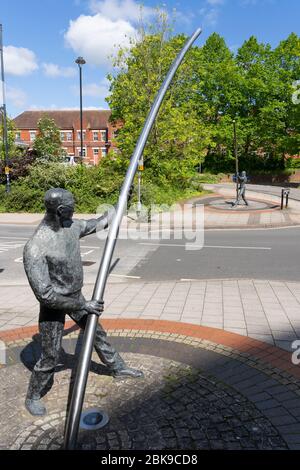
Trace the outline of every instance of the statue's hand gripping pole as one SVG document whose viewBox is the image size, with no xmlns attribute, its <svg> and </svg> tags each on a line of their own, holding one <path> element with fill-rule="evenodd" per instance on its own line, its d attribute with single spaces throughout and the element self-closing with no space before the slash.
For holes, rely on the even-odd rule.
<svg viewBox="0 0 300 470">
<path fill-rule="evenodd" d="M 141 157 L 150 132 L 166 92 L 175 74 L 185 55 L 202 31 L 199 27 L 186 42 L 184 46 L 172 64 L 170 69 L 158 93 L 147 118 L 133 154 L 122 186 L 117 206 L 115 215 L 112 221 L 106 241 L 94 289 L 92 299 L 98 301 L 102 301 L 112 258 L 120 225 L 127 203 L 127 197 L 135 175 L 139 161 Z M 85 329 L 82 348 L 78 363 L 75 381 L 66 424 L 65 437 L 65 449 L 74 450 L 76 446 L 79 425 L 90 364 L 98 318 L 96 314 L 89 314 Z"/>
</svg>

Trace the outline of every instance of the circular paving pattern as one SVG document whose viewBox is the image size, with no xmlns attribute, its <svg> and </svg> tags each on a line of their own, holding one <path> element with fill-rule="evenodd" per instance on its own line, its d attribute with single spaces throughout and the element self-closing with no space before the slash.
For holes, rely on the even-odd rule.
<svg viewBox="0 0 300 470">
<path fill-rule="evenodd" d="M 105 428 L 94 432 L 81 430 L 78 442 L 78 449 L 223 449 L 261 449 L 286 448 L 286 444 L 266 417 L 248 400 L 233 389 L 218 381 L 203 372 L 181 363 L 158 357 L 126 353 L 125 357 L 130 365 L 139 367 L 145 372 L 145 380 L 127 380 L 117 381 L 110 377 L 91 373 L 85 400 L 85 407 L 101 406 L 109 415 L 111 421 Z M 69 380 L 69 371 L 58 372 L 57 382 L 46 399 L 49 414 L 48 418 L 36 420 L 29 428 L 20 433 L 10 448 L 14 449 L 62 449 L 63 440 L 64 413 L 60 409 L 66 401 L 67 384 Z"/>
<path fill-rule="evenodd" d="M 116 338 L 116 345 L 130 366 L 142 369 L 145 375 L 144 379 L 135 380 L 129 379 L 117 380 L 106 374 L 105 367 L 100 365 L 97 357 L 94 353 L 86 392 L 84 408 L 99 407 L 109 415 L 110 421 L 104 428 L 96 431 L 79 431 L 78 448 L 83 450 L 96 449 L 102 450 L 127 449 L 159 449 L 288 449 L 286 441 L 265 413 L 234 386 L 229 385 L 206 369 L 206 366 L 221 368 L 224 373 L 227 364 L 235 370 L 239 367 L 234 360 L 210 350 L 176 342 L 160 340 L 148 337 L 138 337 Z M 0 449 L 46 449 L 53 450 L 62 448 L 66 406 L 68 399 L 76 338 L 64 341 L 64 353 L 56 374 L 54 386 L 44 399 L 49 414 L 41 419 L 30 416 L 24 408 L 24 400 L 30 372 L 24 365 L 30 368 L 35 361 L 39 350 L 28 343 L 19 347 L 23 364 L 15 362 L 0 370 L 0 379 L 4 393 L 0 406 Z M 258 385 L 260 372 L 256 371 Z M 247 370 L 252 368 L 243 365 Z"/>
<path fill-rule="evenodd" d="M 246 206 L 242 199 L 238 205 L 233 207 L 235 201 L 234 198 L 226 198 L 213 196 L 211 197 L 205 197 L 198 200 L 194 202 L 194 206 L 200 204 L 205 206 L 210 209 L 235 213 L 238 211 L 243 211 L 247 212 L 256 211 L 267 211 L 280 210 L 280 205 L 269 202 L 260 200 L 254 200 L 247 198 L 248 206 Z"/>
<path fill-rule="evenodd" d="M 253 211 L 260 210 L 258 211 L 274 209 L 279 209 L 279 206 L 263 201 L 253 200 L 247 199 L 248 205 L 247 207 L 242 200 L 237 206 L 233 206 L 235 200 L 219 198 L 221 199 L 214 199 L 207 204 L 209 208 L 220 210 L 229 210 L 233 212 L 239 211 Z"/>
</svg>

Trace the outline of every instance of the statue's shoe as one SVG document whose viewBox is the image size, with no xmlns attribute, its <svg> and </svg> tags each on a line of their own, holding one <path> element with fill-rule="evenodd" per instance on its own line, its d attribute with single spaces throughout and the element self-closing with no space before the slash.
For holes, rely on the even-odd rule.
<svg viewBox="0 0 300 470">
<path fill-rule="evenodd" d="M 123 369 L 116 370 L 112 370 L 112 375 L 116 378 L 143 378 L 144 376 L 143 372 L 141 370 L 130 368 L 125 366 Z"/>
<path fill-rule="evenodd" d="M 46 408 L 41 401 L 42 400 L 36 399 L 34 399 L 26 398 L 25 402 L 25 406 L 29 413 L 35 416 L 43 416 L 45 415 L 47 411 Z"/>
</svg>

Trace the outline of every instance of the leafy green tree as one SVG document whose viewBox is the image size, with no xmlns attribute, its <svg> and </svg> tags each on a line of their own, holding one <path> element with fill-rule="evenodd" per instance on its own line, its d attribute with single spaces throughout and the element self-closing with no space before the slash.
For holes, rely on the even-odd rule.
<svg viewBox="0 0 300 470">
<path fill-rule="evenodd" d="M 37 162 L 62 161 L 63 157 L 65 156 L 65 152 L 62 147 L 60 136 L 60 131 L 53 120 L 47 116 L 43 116 L 38 122 L 38 130 L 37 135 L 34 141 L 33 149 L 36 153 L 37 157 Z"/>
<path fill-rule="evenodd" d="M 8 146 L 8 155 L 9 159 L 13 158 L 21 154 L 23 152 L 16 146 L 15 139 L 16 141 L 15 135 L 17 130 L 14 124 L 13 120 L 8 117 L 7 118 L 7 124 Z M 1 161 L 4 161 L 5 157 L 5 152 L 3 142 L 3 117 L 1 113 L 0 114 L 0 157 Z"/>
<path fill-rule="evenodd" d="M 255 37 L 250 37 L 239 49 L 235 57 L 227 50 L 224 40 L 215 34 L 209 38 L 203 48 L 206 73 L 203 85 L 204 96 L 209 104 L 208 122 L 212 124 L 214 147 L 208 149 L 205 165 L 213 171 L 234 171 L 232 118 L 236 119 L 238 134 L 238 148 L 240 167 L 250 171 L 279 171 L 283 169 L 286 163 L 287 156 L 299 153 L 299 107 L 292 103 L 293 83 L 300 76 L 299 45 L 300 38 L 293 33 L 276 48 L 272 50 L 271 45 L 259 43 Z"/>
<path fill-rule="evenodd" d="M 183 187 L 188 184 L 190 176 L 195 173 L 195 167 L 203 161 L 210 138 L 209 130 L 204 126 L 194 102 L 198 88 L 197 81 L 198 77 L 197 64 L 198 48 L 192 48 L 177 73 L 170 88 L 167 93 L 148 140 L 144 153 L 144 162 L 145 166 L 144 179 L 164 185 L 176 185 Z M 112 111 L 112 120 L 120 120 L 124 123 L 116 138 L 120 154 L 113 156 L 115 168 L 119 167 L 123 171 L 127 165 L 149 110 L 172 62 L 183 45 L 186 39 L 184 35 L 169 37 L 169 30 L 165 17 L 160 14 L 153 34 L 148 34 L 141 27 L 139 39 L 132 43 L 130 50 L 120 49 L 119 54 L 114 64 L 117 72 L 108 76 L 110 83 L 110 94 L 107 100 Z"/>
<path fill-rule="evenodd" d="M 8 147 L 8 164 L 11 169 L 10 178 L 15 179 L 20 173 L 24 172 L 28 164 L 33 158 L 26 153 L 26 148 L 21 147 L 16 144 L 16 128 L 13 121 L 9 118 L 7 118 Z M 5 169 L 6 164 L 5 161 L 5 151 L 3 143 L 3 117 L 0 123 L 0 182 L 6 182 Z"/>
</svg>

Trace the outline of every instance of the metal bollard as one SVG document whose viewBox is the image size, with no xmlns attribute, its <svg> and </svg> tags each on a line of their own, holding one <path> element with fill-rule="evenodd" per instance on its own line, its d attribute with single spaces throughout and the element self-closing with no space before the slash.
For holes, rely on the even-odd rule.
<svg viewBox="0 0 300 470">
<path fill-rule="evenodd" d="M 285 192 L 286 198 L 286 202 L 285 207 L 287 208 L 288 207 L 288 203 L 289 197 L 290 189 L 287 189 Z"/>
<path fill-rule="evenodd" d="M 284 198 L 284 197 L 286 198 L 285 207 L 286 209 L 288 206 L 288 201 L 289 197 L 290 189 L 284 188 L 282 188 L 281 193 L 281 210 L 283 210 Z"/>
</svg>

